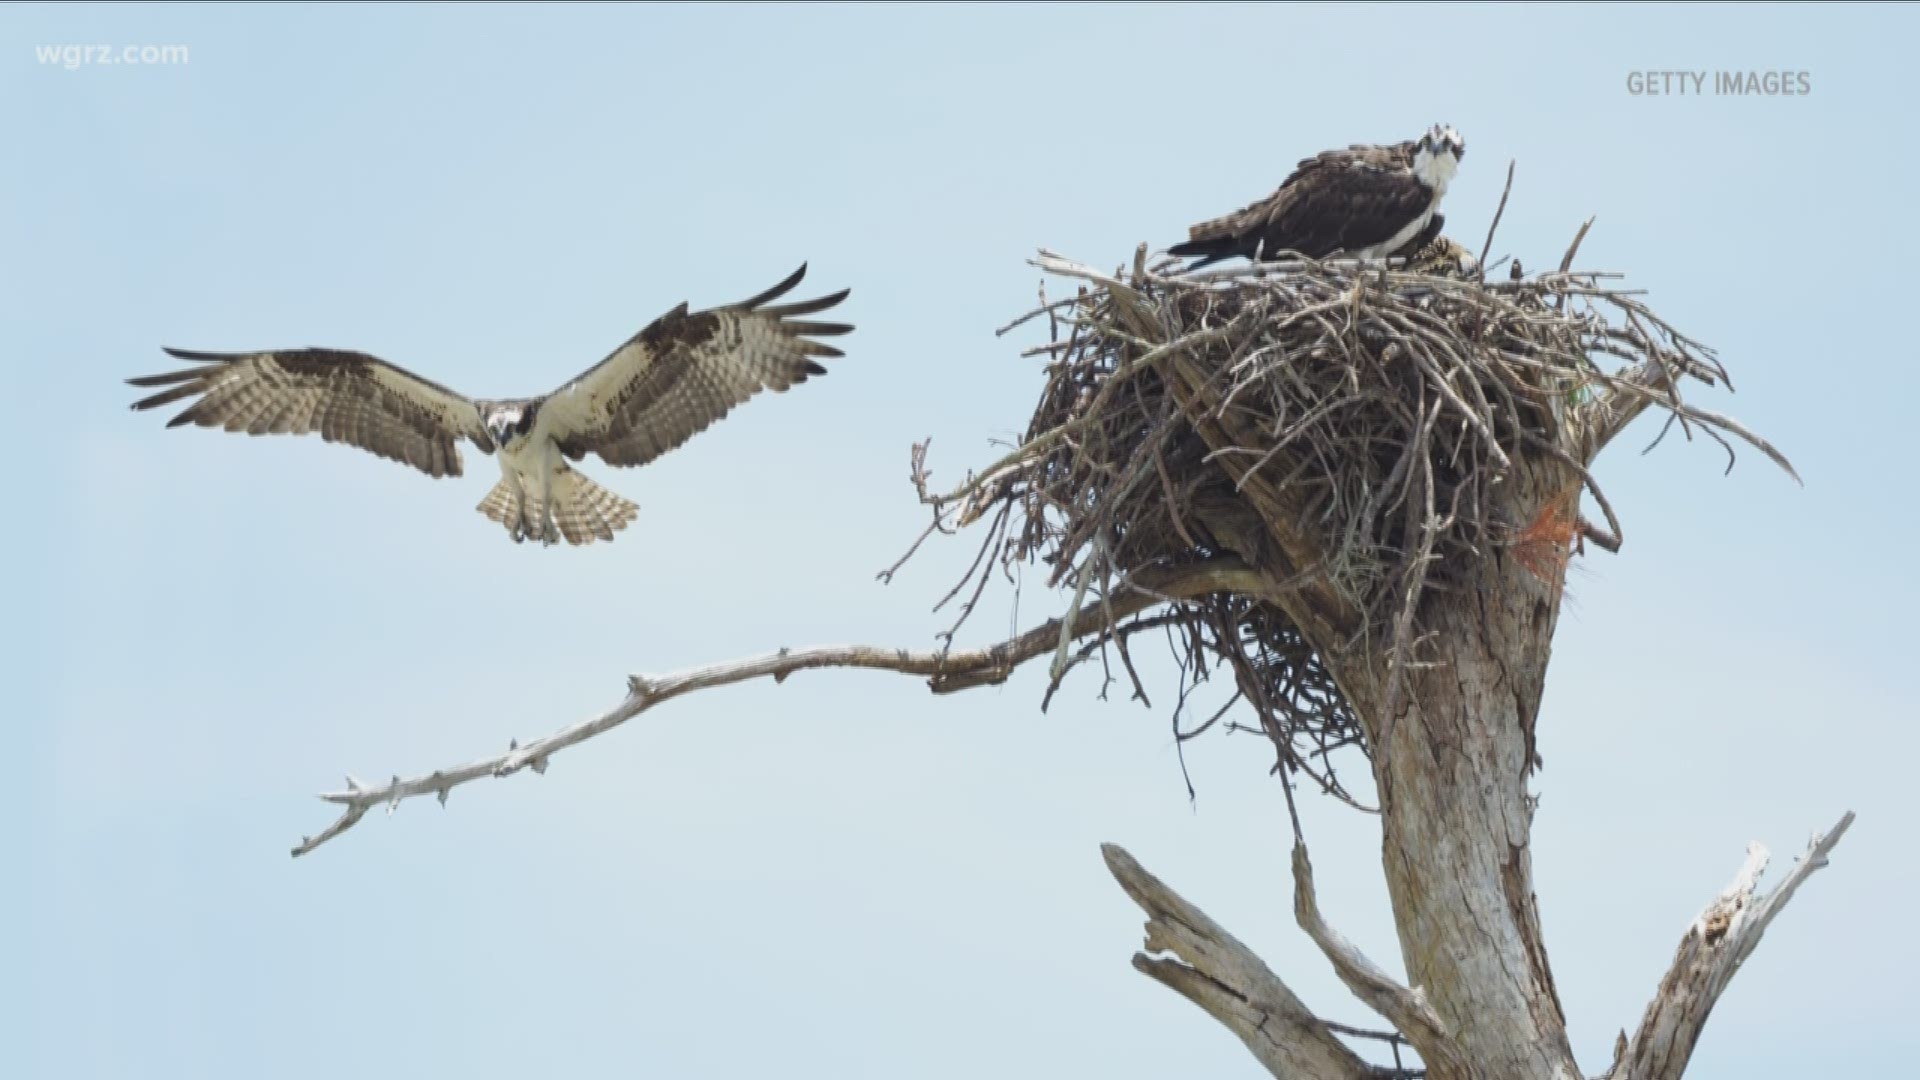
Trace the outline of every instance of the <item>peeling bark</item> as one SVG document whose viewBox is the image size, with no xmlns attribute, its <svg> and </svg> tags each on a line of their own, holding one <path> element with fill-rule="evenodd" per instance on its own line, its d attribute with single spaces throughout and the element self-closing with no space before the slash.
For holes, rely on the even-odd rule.
<svg viewBox="0 0 1920 1080">
<path fill-rule="evenodd" d="M 1832 829 L 1813 838 L 1808 849 L 1780 885 L 1764 896 L 1757 894 L 1757 882 L 1769 859 L 1765 847 L 1750 844 L 1748 859 L 1732 883 L 1697 917 L 1682 939 L 1672 965 L 1631 1042 L 1622 1035 L 1613 1066 L 1601 1080 L 1677 1080 L 1683 1075 L 1707 1018 L 1736 971 L 1751 954 L 1770 923 L 1810 873 L 1827 866 L 1827 858 L 1855 817 L 1848 811 Z"/>
<path fill-rule="evenodd" d="M 1435 1080 L 1471 1076 L 1488 1080 L 1557 1080 L 1578 1075 L 1547 957 L 1532 883 L 1529 845 L 1533 803 L 1525 787 L 1534 757 L 1534 727 L 1558 612 L 1558 588 L 1535 578 L 1517 559 L 1496 550 L 1474 567 L 1460 589 L 1428 595 L 1419 622 L 1428 645 L 1410 671 L 1397 713 L 1382 715 L 1389 675 L 1379 663 L 1351 663 L 1340 673 L 1369 733 L 1383 825 L 1383 859 L 1408 977 L 1423 990 L 1471 1066 L 1459 1069 L 1429 1061 Z M 1569 483 L 1565 475 L 1540 471 L 1513 491 L 1515 521 Z"/>
<path fill-rule="evenodd" d="M 1192 904 L 1172 891 L 1116 844 L 1101 847 L 1108 867 L 1125 891 L 1147 912 L 1145 952 L 1134 955 L 1134 967 L 1185 996 L 1233 1031 L 1271 1073 L 1284 1080 L 1368 1080 L 1373 1069 L 1348 1047 L 1250 950 Z M 1152 956 L 1156 952 L 1174 954 L 1172 959 Z"/>
</svg>

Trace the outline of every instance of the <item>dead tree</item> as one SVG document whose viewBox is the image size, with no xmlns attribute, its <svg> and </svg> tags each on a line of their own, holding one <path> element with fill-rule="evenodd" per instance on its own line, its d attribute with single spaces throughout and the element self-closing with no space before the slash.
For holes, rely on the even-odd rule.
<svg viewBox="0 0 1920 1080">
<path fill-rule="evenodd" d="M 948 493 L 928 489 L 924 446 L 915 447 L 913 479 L 938 531 L 981 530 L 980 556 L 958 588 L 969 612 L 997 566 L 1039 564 L 1074 598 L 1060 617 L 989 649 L 924 651 L 853 647 L 792 650 L 662 677 L 631 677 L 624 700 L 605 715 L 466 766 L 323 795 L 343 809 L 334 825 L 294 849 L 302 855 L 351 827 L 370 809 L 528 768 L 543 772 L 552 755 L 687 691 L 818 667 L 868 667 L 925 676 L 936 694 L 999 682 L 1029 660 L 1050 660 L 1049 699 L 1070 669 L 1095 662 L 1145 695 L 1131 657 L 1143 632 L 1169 642 L 1179 662 L 1181 694 L 1216 671 L 1231 676 L 1234 709 L 1269 741 L 1290 800 L 1297 782 L 1352 802 L 1335 760 L 1366 762 L 1382 822 L 1384 860 L 1408 986 L 1360 955 L 1318 912 L 1305 840 L 1294 815 L 1295 916 L 1355 995 L 1442 1080 L 1570 1080 L 1578 1076 L 1541 931 L 1529 864 L 1535 731 L 1567 561 L 1587 543 L 1618 551 L 1621 526 L 1588 466 L 1647 409 L 1691 435 L 1746 440 L 1791 473 L 1785 458 L 1734 421 L 1691 404 L 1682 387 L 1728 385 L 1713 351 L 1675 330 L 1609 274 L 1570 271 L 1578 239 L 1557 271 L 1496 282 L 1315 261 L 1177 274 L 1137 257 L 1110 275 L 1043 252 L 1037 264 L 1077 290 L 1027 316 L 1047 320 L 1046 385 L 1023 444 Z M 1108 867 L 1150 918 L 1137 968 L 1194 1001 L 1234 1032 L 1276 1077 L 1335 1080 L 1418 1073 L 1368 1064 L 1344 1039 L 1366 1034 L 1322 1020 L 1229 933 L 1109 844 Z M 1734 883 L 1690 926 L 1635 1035 L 1622 1037 L 1607 1078 L 1679 1078 L 1713 1003 L 1799 882 L 1820 866 L 1851 820 L 1848 813 L 1769 894 L 1755 891 L 1766 854 L 1756 847 Z M 1225 711 L 1183 729 L 1188 738 L 1218 723 Z"/>
</svg>

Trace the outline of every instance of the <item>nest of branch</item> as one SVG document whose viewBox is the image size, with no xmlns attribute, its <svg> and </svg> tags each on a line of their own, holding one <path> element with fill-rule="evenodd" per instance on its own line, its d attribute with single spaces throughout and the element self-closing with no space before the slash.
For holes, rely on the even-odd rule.
<svg viewBox="0 0 1920 1080">
<path fill-rule="evenodd" d="M 942 529 L 989 521 L 974 597 L 993 563 L 1039 563 L 1080 598 L 1118 596 L 1146 572 L 1237 557 L 1272 585 L 1263 595 L 1221 593 L 1171 602 L 1156 613 L 1104 626 L 1094 644 L 1070 656 L 1065 632 L 1053 676 L 1114 644 L 1131 675 L 1126 641 L 1145 629 L 1167 634 L 1183 671 L 1180 698 L 1211 670 L 1230 668 L 1236 689 L 1280 752 L 1280 765 L 1312 775 L 1327 792 L 1347 796 L 1327 756 L 1341 747 L 1366 747 L 1361 723 L 1331 676 L 1330 653 L 1358 648 L 1394 667 L 1414 659 L 1422 597 L 1443 589 L 1496 546 L 1512 551 L 1556 598 L 1567 558 L 1584 538 L 1617 547 L 1618 524 L 1584 466 L 1606 441 L 1650 403 L 1687 426 L 1749 434 L 1680 400 L 1681 381 L 1727 382 L 1711 350 L 1675 331 L 1607 274 L 1566 270 L 1497 283 L 1338 263 L 1303 262 L 1177 274 L 1145 265 L 1144 250 L 1130 271 L 1103 274 L 1043 252 L 1037 266 L 1079 282 L 1076 295 L 1029 313 L 1050 323 L 1045 384 L 1021 446 L 950 494 L 927 495 L 920 461 L 915 476 Z M 1518 515 L 1508 494 L 1516 470 L 1537 465 L 1571 481 L 1553 498 Z M 1579 516 L 1582 487 L 1592 493 L 1608 525 L 1603 530 Z M 1226 708 L 1209 720 L 1174 719 L 1176 733 L 1188 738 L 1223 718 Z M 1288 590 L 1311 590 L 1306 601 L 1288 603 Z M 1323 622 L 1308 612 L 1346 612 Z"/>
</svg>

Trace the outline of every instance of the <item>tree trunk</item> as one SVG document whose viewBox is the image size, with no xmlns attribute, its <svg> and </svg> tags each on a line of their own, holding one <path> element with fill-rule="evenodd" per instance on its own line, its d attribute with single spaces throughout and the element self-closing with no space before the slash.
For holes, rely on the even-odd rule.
<svg viewBox="0 0 1920 1080">
<path fill-rule="evenodd" d="M 1564 559 L 1523 559 L 1512 547 L 1491 549 L 1446 590 L 1427 592 L 1415 625 L 1422 647 L 1387 709 L 1391 677 L 1376 645 L 1369 653 L 1325 654 L 1367 733 L 1383 821 L 1383 860 L 1409 985 L 1401 986 L 1366 960 L 1321 918 L 1304 845 L 1295 848 L 1296 913 L 1301 926 L 1322 947 L 1345 983 L 1419 1051 L 1431 1080 L 1579 1080 L 1549 962 L 1532 883 L 1529 844 L 1534 801 L 1525 788 L 1536 761 L 1534 734 L 1561 597 L 1559 572 L 1542 579 L 1539 563 L 1564 571 Z M 1233 1031 L 1279 1080 L 1354 1080 L 1406 1073 L 1366 1066 L 1330 1035 L 1353 1032 L 1319 1019 L 1253 953 L 1112 844 L 1105 859 L 1119 882 L 1150 916 L 1146 948 L 1175 958 L 1136 954 L 1135 967 L 1197 1003 Z M 1767 852 L 1755 844 L 1737 878 L 1690 926 L 1633 1039 L 1622 1036 L 1606 1080 L 1680 1080 L 1712 1005 L 1787 899 L 1827 855 L 1852 821 L 1851 812 L 1814 843 L 1786 880 L 1767 895 L 1756 893 Z M 1519 470 L 1507 495 L 1510 521 L 1532 521 L 1577 479 L 1568 470 L 1536 466 Z"/>
<path fill-rule="evenodd" d="M 1558 584 L 1544 583 L 1510 553 L 1496 549 L 1473 567 L 1461 590 L 1426 594 L 1417 630 L 1427 636 L 1418 667 L 1410 668 L 1397 711 L 1383 716 L 1388 691 L 1382 664 L 1340 674 L 1368 732 L 1383 822 L 1383 859 L 1409 982 L 1423 991 L 1471 1068 L 1458 1075 L 1493 1080 L 1560 1080 L 1578 1075 L 1544 946 L 1532 883 L 1529 842 L 1533 803 L 1525 787 L 1534 757 L 1534 731 L 1559 604 Z M 1552 476 L 1513 486 L 1514 520 L 1525 520 L 1571 478 Z M 1457 1080 L 1441 1062 L 1429 1062 L 1434 1080 Z"/>
</svg>

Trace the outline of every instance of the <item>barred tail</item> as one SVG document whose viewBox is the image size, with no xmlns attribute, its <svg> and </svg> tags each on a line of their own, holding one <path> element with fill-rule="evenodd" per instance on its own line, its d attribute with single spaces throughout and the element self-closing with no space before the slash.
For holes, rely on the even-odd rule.
<svg viewBox="0 0 1920 1080">
<path fill-rule="evenodd" d="M 564 537 L 571 544 L 587 544 L 596 539 L 609 541 L 638 516 L 637 505 L 599 485 L 574 469 L 566 468 L 555 480 L 553 517 Z"/>
<path fill-rule="evenodd" d="M 552 479 L 551 519 L 558 532 L 571 545 L 586 545 L 596 540 L 609 541 L 637 517 L 638 505 L 611 492 L 570 467 L 563 467 Z M 527 539 L 541 539 L 546 532 L 536 491 L 528 492 L 524 498 L 516 494 L 513 486 L 504 476 L 475 509 L 514 533 L 516 522 Z"/>
</svg>

